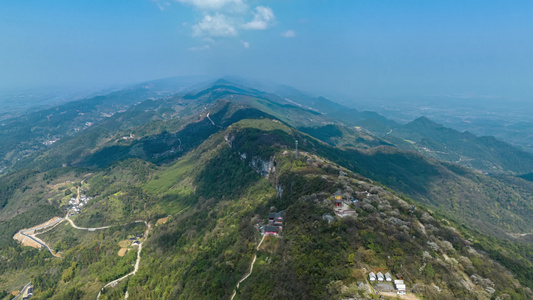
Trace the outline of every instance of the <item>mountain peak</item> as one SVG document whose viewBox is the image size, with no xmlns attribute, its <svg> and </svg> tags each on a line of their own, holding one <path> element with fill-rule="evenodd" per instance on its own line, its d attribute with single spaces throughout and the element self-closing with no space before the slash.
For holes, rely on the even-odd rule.
<svg viewBox="0 0 533 300">
<path fill-rule="evenodd" d="M 212 86 L 225 85 L 235 86 L 235 84 L 234 83 L 227 80 L 228 79 L 221 78 L 212 83 Z"/>
<path fill-rule="evenodd" d="M 422 116 L 418 118 L 407 124 L 408 125 L 413 125 L 431 127 L 435 127 L 433 128 L 439 127 L 443 127 L 442 125 L 435 122 L 425 116 Z"/>
</svg>

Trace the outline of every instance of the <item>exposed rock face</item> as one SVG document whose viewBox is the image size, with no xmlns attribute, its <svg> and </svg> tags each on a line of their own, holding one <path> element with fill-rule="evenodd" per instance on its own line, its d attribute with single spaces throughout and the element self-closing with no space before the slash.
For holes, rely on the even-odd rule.
<svg viewBox="0 0 533 300">
<path fill-rule="evenodd" d="M 250 165 L 251 167 L 264 177 L 268 178 L 270 174 L 274 172 L 275 170 L 274 157 L 269 157 L 271 158 L 267 161 L 258 156 L 254 156 L 251 158 Z"/>
<path fill-rule="evenodd" d="M 229 136 L 231 135 L 227 134 L 224 137 L 226 142 L 228 143 L 230 147 L 232 147 L 232 143 L 235 139 L 235 136 L 233 135 Z"/>
<path fill-rule="evenodd" d="M 275 162 L 273 156 L 266 160 L 259 156 L 252 156 L 249 163 L 251 167 L 263 177 L 269 178 L 269 175 L 275 171 Z M 235 140 L 235 135 L 225 134 L 224 138 L 227 144 L 233 149 L 233 143 Z M 236 151 L 240 157 L 244 162 L 248 159 L 249 155 L 245 152 L 241 153 L 240 151 Z"/>
<path fill-rule="evenodd" d="M 281 184 L 277 184 L 279 185 L 276 185 L 276 187 L 278 198 L 281 198 L 283 193 L 283 186 Z"/>
</svg>

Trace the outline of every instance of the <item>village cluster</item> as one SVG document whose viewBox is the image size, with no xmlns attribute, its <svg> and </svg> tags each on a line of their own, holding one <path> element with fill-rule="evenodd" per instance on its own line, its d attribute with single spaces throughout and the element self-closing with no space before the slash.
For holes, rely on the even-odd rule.
<svg viewBox="0 0 533 300">
<path fill-rule="evenodd" d="M 143 236 L 143 234 L 135 236 L 131 235 L 128 239 L 131 243 L 132 246 L 139 246 L 140 244 L 139 238 L 140 240 Z"/>
<path fill-rule="evenodd" d="M 369 276 L 369 280 L 374 283 L 375 282 L 393 282 L 395 290 L 396 290 L 398 295 L 404 295 L 406 291 L 406 287 L 403 280 L 398 279 L 393 281 L 391 274 L 387 271 L 384 275 L 382 272 L 377 272 L 377 274 L 373 272 L 370 272 L 368 276 Z"/>
<path fill-rule="evenodd" d="M 92 198 L 82 194 L 79 198 L 79 201 L 76 197 L 72 197 L 69 201 L 69 205 L 67 209 L 70 213 L 71 216 L 77 214 L 81 213 L 81 208 L 89 202 Z"/>
</svg>

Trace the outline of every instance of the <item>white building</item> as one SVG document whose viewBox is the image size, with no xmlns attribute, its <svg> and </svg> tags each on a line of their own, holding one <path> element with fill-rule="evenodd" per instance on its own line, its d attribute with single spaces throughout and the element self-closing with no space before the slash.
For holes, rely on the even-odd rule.
<svg viewBox="0 0 533 300">
<path fill-rule="evenodd" d="M 376 276 L 374 272 L 370 272 L 369 275 L 369 279 L 370 281 L 374 281 L 376 280 Z"/>
</svg>

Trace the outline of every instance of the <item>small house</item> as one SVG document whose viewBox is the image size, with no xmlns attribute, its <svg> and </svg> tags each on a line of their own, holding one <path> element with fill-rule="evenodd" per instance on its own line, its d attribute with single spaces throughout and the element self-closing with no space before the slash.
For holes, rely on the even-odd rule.
<svg viewBox="0 0 533 300">
<path fill-rule="evenodd" d="M 134 247 L 136 244 L 137 246 L 140 245 L 139 241 L 137 240 L 133 242 Z"/>
<path fill-rule="evenodd" d="M 398 284 L 400 285 L 396 285 L 396 289 L 399 291 L 404 291 L 406 290 L 406 286 L 403 284 Z"/>
<path fill-rule="evenodd" d="M 274 226 L 266 225 L 268 226 L 264 226 L 264 234 L 267 235 L 273 235 L 277 236 L 279 233 L 279 228 L 275 226 Z"/>
<path fill-rule="evenodd" d="M 384 280 L 384 275 L 380 272 L 379 271 L 376 275 L 378 281 L 383 282 Z"/>
<path fill-rule="evenodd" d="M 369 279 L 370 281 L 374 281 L 376 280 L 376 276 L 374 272 L 370 272 L 369 275 Z"/>
<path fill-rule="evenodd" d="M 282 226 L 284 219 L 285 211 L 281 211 L 276 213 L 277 212 L 270 213 L 268 218 L 269 222 L 270 223 L 274 223 L 274 225 L 278 226 Z"/>
<path fill-rule="evenodd" d="M 392 277 L 390 273 L 388 271 L 385 275 L 385 280 L 388 282 L 392 282 Z"/>
<path fill-rule="evenodd" d="M 268 219 L 268 223 L 272 224 L 275 226 L 282 227 L 284 222 L 284 219 L 285 211 L 279 211 L 281 212 L 277 212 L 269 213 Z"/>
</svg>

